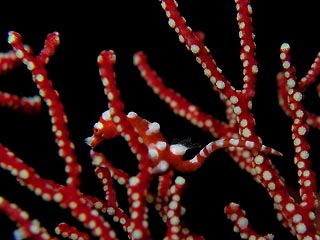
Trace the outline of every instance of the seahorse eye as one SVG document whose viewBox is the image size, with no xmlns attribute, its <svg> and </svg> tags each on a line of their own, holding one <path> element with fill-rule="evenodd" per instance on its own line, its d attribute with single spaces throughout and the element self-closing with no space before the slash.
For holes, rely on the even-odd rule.
<svg viewBox="0 0 320 240">
<path fill-rule="evenodd" d="M 94 125 L 93 130 L 94 134 L 99 135 L 102 133 L 103 125 L 99 122 L 95 124 Z"/>
</svg>

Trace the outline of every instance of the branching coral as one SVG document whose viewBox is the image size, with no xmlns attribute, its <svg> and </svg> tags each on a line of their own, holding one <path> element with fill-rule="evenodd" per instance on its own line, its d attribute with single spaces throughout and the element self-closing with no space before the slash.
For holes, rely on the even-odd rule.
<svg viewBox="0 0 320 240">
<path fill-rule="evenodd" d="M 316 175 L 312 168 L 308 138 L 309 127 L 318 128 L 318 116 L 305 109 L 303 101 L 307 88 L 315 82 L 319 72 L 319 57 L 317 56 L 308 73 L 299 82 L 290 58 L 290 46 L 286 42 L 280 46 L 280 57 L 283 69 L 277 76 L 279 87 L 279 102 L 286 115 L 292 119 L 292 140 L 295 152 L 294 160 L 299 181 L 299 191 L 293 196 L 288 185 L 268 155 L 283 156 L 280 152 L 263 144 L 262 138 L 256 132 L 256 121 L 252 108 L 257 79 L 258 67 L 251 15 L 252 11 L 249 0 L 236 0 L 237 18 L 241 48 L 240 57 L 243 68 L 243 85 L 239 90 L 227 78 L 219 67 L 205 43 L 204 34 L 200 32 L 194 32 L 179 12 L 177 2 L 170 0 L 164 0 L 160 2 L 170 25 L 178 35 L 179 42 L 183 43 L 203 69 L 205 77 L 210 81 L 212 90 L 218 94 L 226 109 L 226 121 L 220 120 L 206 113 L 173 89 L 166 86 L 162 80 L 149 64 L 146 55 L 141 51 L 134 54 L 134 64 L 155 94 L 165 101 L 174 113 L 188 120 L 191 124 L 212 135 L 212 139 L 194 156 L 188 159 L 183 158 L 189 147 L 183 144 L 170 144 L 160 130 L 160 123 L 150 122 L 134 112 L 125 113 L 125 104 L 122 100 L 116 82 L 116 73 L 113 68 L 116 63 L 115 51 L 109 50 L 102 51 L 98 57 L 99 72 L 108 102 L 106 110 L 94 126 L 92 136 L 86 138 L 86 143 L 91 147 L 90 154 L 92 165 L 104 191 L 104 199 L 82 192 L 80 177 L 82 170 L 75 153 L 75 147 L 70 138 L 67 117 L 59 95 L 48 76 L 46 65 L 60 43 L 59 32 L 49 33 L 41 52 L 36 56 L 29 46 L 24 45 L 20 34 L 13 31 L 9 32 L 8 41 L 13 50 L 1 55 L 1 73 L 8 73 L 23 63 L 30 72 L 40 94 L 33 97 L 23 97 L 5 92 L 0 93 L 1 106 L 25 113 L 32 113 L 41 111 L 41 100 L 45 103 L 48 109 L 59 157 L 64 160 L 67 178 L 64 184 L 47 179 L 3 144 L 0 149 L 1 167 L 15 177 L 19 183 L 47 202 L 52 202 L 67 210 L 82 227 L 78 228 L 62 220 L 55 228 L 56 237 L 36 219 L 32 219 L 26 211 L 4 197 L 0 197 L 0 210 L 18 225 L 14 234 L 16 239 L 55 239 L 59 236 L 72 239 L 88 239 L 92 236 L 101 239 L 118 239 L 117 232 L 107 218 L 111 217 L 112 221 L 120 224 L 129 239 L 150 239 L 154 238 L 150 229 L 150 208 L 153 207 L 166 228 L 164 239 L 204 239 L 201 233 L 193 232 L 183 219 L 186 210 L 182 202 L 186 181 L 182 174 L 197 171 L 216 149 L 224 148 L 240 169 L 244 170 L 259 184 L 266 190 L 273 203 L 279 222 L 299 239 L 309 240 L 318 239 L 316 211 L 318 206 Z M 115 166 L 113 159 L 109 161 L 108 156 L 95 150 L 102 141 L 106 141 L 120 135 L 127 143 L 137 162 L 137 173 L 133 174 Z M 243 239 L 274 239 L 273 234 L 258 233 L 251 224 L 240 204 L 232 202 L 225 206 L 225 214 L 234 225 L 234 229 Z M 120 205 L 114 180 L 125 189 L 128 200 L 128 209 Z M 156 191 L 152 190 L 152 183 L 156 180 L 157 184 Z"/>
</svg>

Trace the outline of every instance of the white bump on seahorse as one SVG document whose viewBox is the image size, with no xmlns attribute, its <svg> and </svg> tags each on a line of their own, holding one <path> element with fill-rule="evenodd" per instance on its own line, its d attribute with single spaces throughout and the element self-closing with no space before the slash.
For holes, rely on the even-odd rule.
<svg viewBox="0 0 320 240">
<path fill-rule="evenodd" d="M 165 149 L 167 145 L 167 143 L 163 141 L 159 141 L 156 143 L 156 147 L 160 150 L 162 151 L 165 150 Z"/>
<path fill-rule="evenodd" d="M 151 159 L 151 160 L 155 160 L 158 159 L 159 155 L 158 151 L 154 148 L 149 147 L 148 149 L 148 153 Z"/>
<path fill-rule="evenodd" d="M 107 110 L 103 112 L 102 115 L 102 119 L 106 121 L 111 120 L 111 117 L 110 110 Z"/>
<path fill-rule="evenodd" d="M 160 127 L 159 123 L 155 122 L 151 123 L 148 125 L 148 130 L 146 131 L 146 135 L 150 135 L 154 133 L 158 133 L 160 131 Z"/>
<path fill-rule="evenodd" d="M 168 170 L 169 166 L 169 163 L 167 161 L 163 160 L 162 160 L 152 169 L 152 173 L 155 174 L 163 173 Z"/>
<path fill-rule="evenodd" d="M 170 146 L 170 150 L 173 154 L 178 155 L 184 155 L 188 149 L 189 148 L 181 144 L 173 144 L 171 145 Z"/>
</svg>

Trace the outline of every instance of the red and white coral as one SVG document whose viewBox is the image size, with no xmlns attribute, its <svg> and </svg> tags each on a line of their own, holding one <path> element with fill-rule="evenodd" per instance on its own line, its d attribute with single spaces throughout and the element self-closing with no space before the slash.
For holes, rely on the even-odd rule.
<svg viewBox="0 0 320 240">
<path fill-rule="evenodd" d="M 108 101 L 108 109 L 94 126 L 93 136 L 85 140 L 93 149 L 89 150 L 96 176 L 101 182 L 105 195 L 105 200 L 82 193 L 79 188 L 80 182 L 81 167 L 77 160 L 67 126 L 67 118 L 58 93 L 49 79 L 45 66 L 60 43 L 59 34 L 55 32 L 48 34 L 43 50 L 35 57 L 29 46 L 24 45 L 19 33 L 10 31 L 8 41 L 14 50 L 0 55 L 0 74 L 8 73 L 23 63 L 32 74 L 32 78 L 38 89 L 39 95 L 32 97 L 20 97 L 10 93 L 0 92 L 0 106 L 27 113 L 34 113 L 40 110 L 42 99 L 48 108 L 59 156 L 65 161 L 66 184 L 60 184 L 41 176 L 30 166 L 3 145 L 0 145 L 1 168 L 11 173 L 21 185 L 26 187 L 46 201 L 56 202 L 60 207 L 68 209 L 73 217 L 86 228 L 85 233 L 63 221 L 56 228 L 56 234 L 69 239 L 89 239 L 90 234 L 101 239 L 117 239 L 117 233 L 106 219 L 107 215 L 112 216 L 112 220 L 121 224 L 129 239 L 152 239 L 149 223 L 149 206 L 154 207 L 167 228 L 165 239 L 203 239 L 203 237 L 192 232 L 184 223 L 182 217 L 185 212 L 181 200 L 186 183 L 184 178 L 173 173 L 196 171 L 213 151 L 223 147 L 237 164 L 251 175 L 253 179 L 264 187 L 273 201 L 278 219 L 297 239 L 309 240 L 320 239 L 316 224 L 316 211 L 318 204 L 315 174 L 311 167 L 310 148 L 307 137 L 309 127 L 319 128 L 319 117 L 306 110 L 302 103 L 307 87 L 314 83 L 319 73 L 319 57 L 317 56 L 305 77 L 298 81 L 290 57 L 290 46 L 284 42 L 280 49 L 280 58 L 282 62 L 283 70 L 277 77 L 279 88 L 279 102 L 284 111 L 292 120 L 292 140 L 295 150 L 294 163 L 297 169 L 300 187 L 298 200 L 291 197 L 286 183 L 267 155 L 271 154 L 282 155 L 274 149 L 264 146 L 262 140 L 255 130 L 255 118 L 252 112 L 252 103 L 255 93 L 258 69 L 251 16 L 252 12 L 249 0 L 236 0 L 237 18 L 241 48 L 240 57 L 243 67 L 243 84 L 241 89 L 237 89 L 224 75 L 204 43 L 204 33 L 194 32 L 179 12 L 177 2 L 172 0 L 162 0 L 161 5 L 168 19 L 169 26 L 178 34 L 179 41 L 185 45 L 203 69 L 204 73 L 226 107 L 227 122 L 217 119 L 205 113 L 197 106 L 172 89 L 165 86 L 161 79 L 149 65 L 143 52 L 135 53 L 134 63 L 140 71 L 142 76 L 157 95 L 167 103 L 174 113 L 183 117 L 199 128 L 210 133 L 215 140 L 209 143 L 194 157 L 185 161 L 183 157 L 187 146 L 169 144 L 161 133 L 159 124 L 155 122 L 150 123 L 133 112 L 126 114 L 117 86 L 113 67 L 116 57 L 114 51 L 102 51 L 98 58 L 99 71 Z M 104 154 L 95 151 L 94 147 L 102 141 L 117 136 L 122 136 L 127 142 L 131 151 L 137 158 L 138 171 L 137 175 L 132 175 L 114 166 Z M 16 239 L 57 239 L 41 226 L 38 220 L 30 220 L 27 212 L 0 196 L 0 211 L 4 213 L 17 224 Z M 243 239 L 274 239 L 272 234 L 260 234 L 254 230 L 240 205 L 232 202 L 225 207 L 226 216 L 234 223 L 234 229 Z M 120 206 L 114 186 L 114 180 L 126 189 L 129 206 L 128 212 Z M 151 191 L 151 183 L 155 178 L 158 182 L 157 192 Z"/>
</svg>

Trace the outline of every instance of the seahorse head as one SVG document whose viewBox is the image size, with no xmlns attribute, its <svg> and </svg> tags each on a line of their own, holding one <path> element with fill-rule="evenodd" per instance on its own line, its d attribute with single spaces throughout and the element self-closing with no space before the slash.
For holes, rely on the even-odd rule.
<svg viewBox="0 0 320 240">
<path fill-rule="evenodd" d="M 98 122 L 95 123 L 93 127 L 93 135 L 85 139 L 86 144 L 93 148 L 97 146 L 101 141 L 115 137 L 119 135 L 119 132 L 117 131 L 115 123 L 112 120 L 110 114 L 110 110 L 106 110 L 108 111 L 103 112 Z"/>
</svg>

